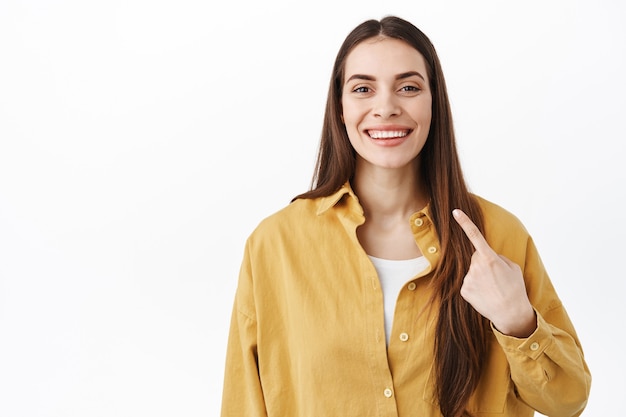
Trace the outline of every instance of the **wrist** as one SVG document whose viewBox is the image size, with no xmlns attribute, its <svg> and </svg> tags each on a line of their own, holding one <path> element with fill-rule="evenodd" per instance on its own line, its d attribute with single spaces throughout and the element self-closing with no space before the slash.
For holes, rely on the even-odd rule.
<svg viewBox="0 0 626 417">
<path fill-rule="evenodd" d="M 536 314 L 531 305 L 525 312 L 506 322 L 498 323 L 492 322 L 494 327 L 502 334 L 518 338 L 527 338 L 537 329 L 537 321 Z"/>
</svg>

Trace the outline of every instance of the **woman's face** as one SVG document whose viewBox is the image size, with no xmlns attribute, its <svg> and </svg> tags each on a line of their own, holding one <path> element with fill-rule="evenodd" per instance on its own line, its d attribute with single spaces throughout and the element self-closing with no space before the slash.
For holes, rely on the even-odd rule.
<svg viewBox="0 0 626 417">
<path fill-rule="evenodd" d="M 387 38 L 375 38 L 364 41 L 356 46 L 346 58 L 342 96 L 343 118 L 349 139 L 357 154 L 358 165 L 389 169 L 409 168 L 416 160 L 427 139 L 431 123 L 432 107 L 432 98 L 424 58 L 420 53 L 404 41 Z"/>
</svg>

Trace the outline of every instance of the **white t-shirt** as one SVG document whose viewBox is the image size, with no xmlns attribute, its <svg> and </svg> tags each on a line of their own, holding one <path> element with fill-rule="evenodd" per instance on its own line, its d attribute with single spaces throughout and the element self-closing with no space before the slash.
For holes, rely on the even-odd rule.
<svg viewBox="0 0 626 417">
<path fill-rule="evenodd" d="M 401 288 L 411 279 L 428 267 L 429 263 L 424 256 L 407 260 L 391 260 L 378 258 L 369 256 L 378 274 L 383 294 L 385 331 L 387 343 L 389 343 L 393 320 L 396 302 Z"/>
</svg>

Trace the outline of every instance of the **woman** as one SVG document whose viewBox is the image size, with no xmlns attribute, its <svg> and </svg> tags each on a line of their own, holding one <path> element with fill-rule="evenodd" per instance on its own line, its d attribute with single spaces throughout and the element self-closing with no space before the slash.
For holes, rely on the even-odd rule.
<svg viewBox="0 0 626 417">
<path fill-rule="evenodd" d="M 225 373 L 222 416 L 342 416 L 532 416 L 535 410 L 550 416 L 578 416 L 584 409 L 590 390 L 590 376 L 576 333 L 545 271 L 532 240 L 520 222 L 504 209 L 468 192 L 459 164 L 446 88 L 438 57 L 428 38 L 412 24 L 395 16 L 363 22 L 348 35 L 337 55 L 330 86 L 317 165 L 311 190 L 295 198 L 286 208 L 262 221 L 247 241 L 232 318 Z"/>
</svg>

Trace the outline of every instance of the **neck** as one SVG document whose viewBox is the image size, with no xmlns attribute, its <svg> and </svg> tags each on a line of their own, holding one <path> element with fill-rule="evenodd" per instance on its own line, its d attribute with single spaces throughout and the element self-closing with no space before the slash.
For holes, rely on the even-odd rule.
<svg viewBox="0 0 626 417">
<path fill-rule="evenodd" d="M 352 186 L 364 210 L 366 217 L 370 219 L 380 217 L 405 219 L 415 212 L 423 208 L 428 203 L 428 197 L 421 182 L 415 172 L 415 167 L 411 166 L 406 169 L 361 169 L 357 166 Z"/>
</svg>

